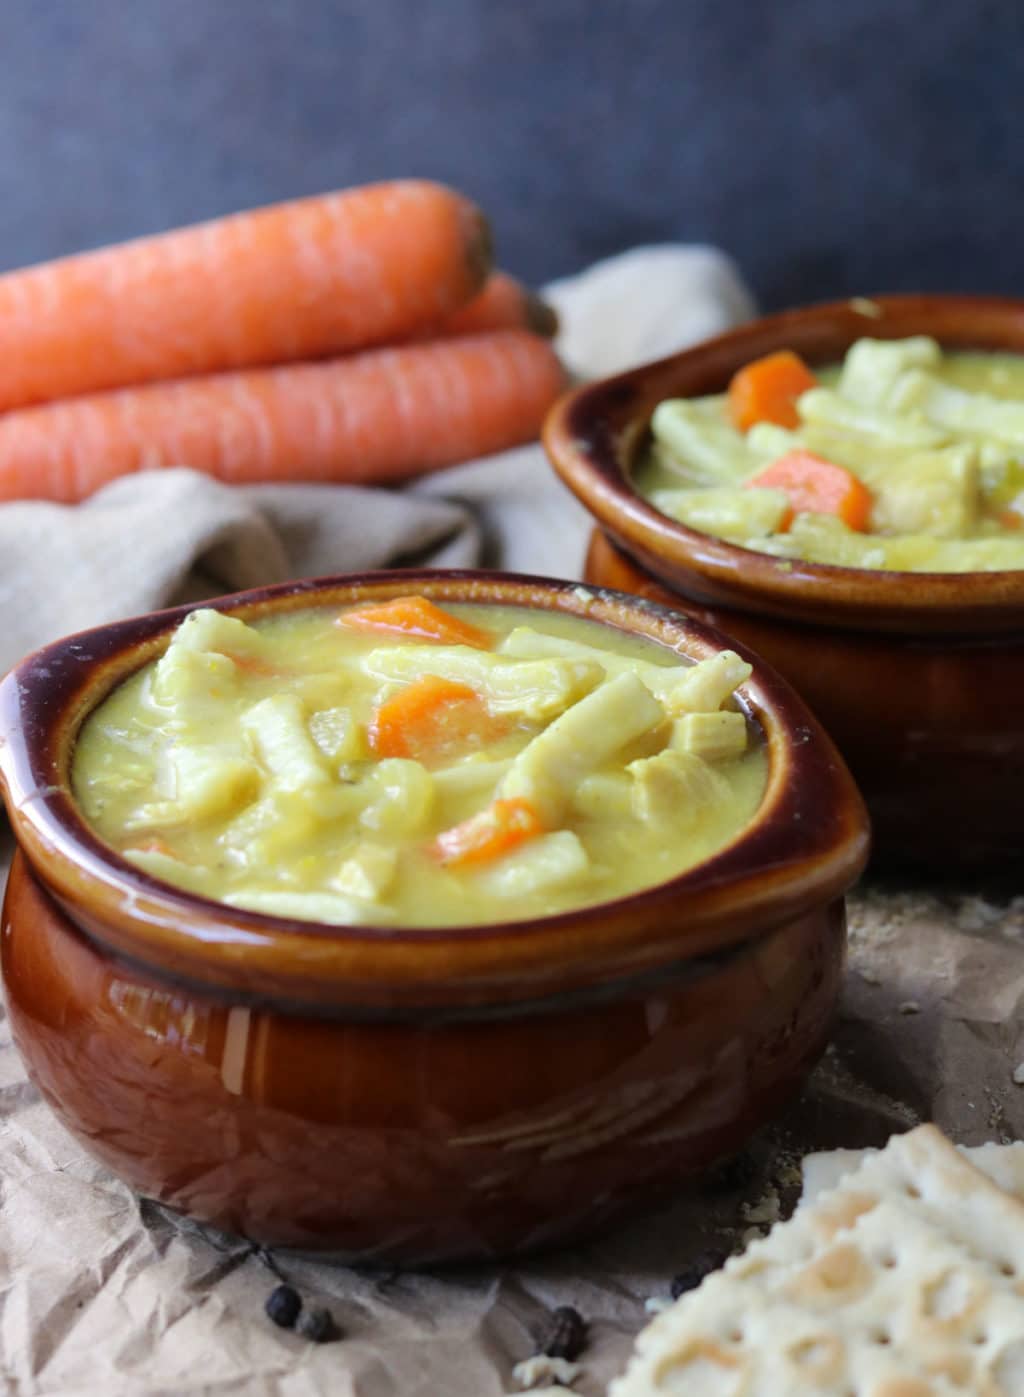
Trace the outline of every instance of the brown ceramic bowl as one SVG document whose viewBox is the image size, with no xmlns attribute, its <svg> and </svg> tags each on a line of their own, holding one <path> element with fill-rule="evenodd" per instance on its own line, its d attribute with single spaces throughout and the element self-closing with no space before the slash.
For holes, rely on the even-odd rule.
<svg viewBox="0 0 1024 1397">
<path fill-rule="evenodd" d="M 1024 352 L 1024 302 L 997 298 L 928 295 L 875 298 L 870 315 L 859 301 L 820 305 L 763 318 L 677 355 L 571 392 L 550 412 L 544 440 L 558 474 L 589 509 L 600 529 L 587 563 L 586 578 L 654 598 L 743 640 L 794 684 L 834 737 L 868 801 L 877 860 L 944 872 L 1010 863 L 1024 841 L 1024 721 L 1019 697 L 1024 683 L 1024 571 L 964 574 L 903 573 L 833 567 L 762 555 L 690 529 L 658 512 L 633 489 L 630 471 L 647 440 L 652 409 L 663 399 L 721 392 L 740 366 L 777 348 L 790 347 L 814 364 L 836 362 L 856 338 L 931 334 L 947 347 Z"/>
<path fill-rule="evenodd" d="M 759 662 L 741 698 L 768 743 L 769 782 L 759 813 L 722 852 L 672 881 L 620 900 L 530 922 L 420 930 L 325 926 L 239 911 L 154 881 L 120 858 L 84 826 L 69 791 L 69 764 L 80 723 L 114 686 L 162 650 L 187 607 L 110 625 L 67 639 L 30 657 L 0 685 L 0 782 L 19 846 L 3 913 L 2 968 L 17 1043 L 45 1098 L 89 1149 L 143 1194 L 264 1243 L 321 1249 L 349 1259 L 409 1264 L 511 1253 L 584 1233 L 700 1169 L 777 1111 L 822 1049 L 839 989 L 844 953 L 843 894 L 866 859 L 867 819 L 853 783 L 828 738 L 786 684 Z M 244 618 L 421 591 L 437 600 L 505 603 L 583 615 L 700 659 L 725 645 L 713 632 L 637 599 L 557 582 L 483 574 L 404 572 L 291 584 L 213 603 Z"/>
</svg>

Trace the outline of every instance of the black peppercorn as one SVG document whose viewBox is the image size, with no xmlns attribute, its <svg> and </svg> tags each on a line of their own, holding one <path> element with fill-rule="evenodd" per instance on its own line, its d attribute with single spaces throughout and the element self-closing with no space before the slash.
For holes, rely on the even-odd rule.
<svg viewBox="0 0 1024 1397">
<path fill-rule="evenodd" d="M 270 1294 L 265 1303 L 265 1312 L 275 1324 L 283 1328 L 293 1328 L 302 1310 L 302 1301 L 298 1292 L 289 1284 L 279 1284 Z"/>
<path fill-rule="evenodd" d="M 538 1347 L 538 1352 L 546 1356 L 574 1361 L 585 1346 L 587 1334 L 587 1326 L 578 1311 L 570 1306 L 563 1306 L 555 1309 L 552 1314 L 549 1327 L 542 1341 Z"/>
<path fill-rule="evenodd" d="M 707 1274 L 719 1268 L 727 1258 L 724 1253 L 708 1251 L 698 1253 L 686 1268 L 672 1278 L 670 1292 L 673 1301 L 698 1286 Z"/>
<path fill-rule="evenodd" d="M 296 1325 L 297 1332 L 310 1341 L 317 1343 L 328 1342 L 340 1336 L 330 1311 L 325 1308 L 315 1308 L 303 1312 Z"/>
</svg>

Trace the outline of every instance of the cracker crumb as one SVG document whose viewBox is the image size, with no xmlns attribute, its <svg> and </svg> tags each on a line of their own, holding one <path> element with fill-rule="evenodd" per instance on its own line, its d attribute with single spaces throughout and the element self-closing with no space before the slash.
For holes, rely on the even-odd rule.
<svg viewBox="0 0 1024 1397">
<path fill-rule="evenodd" d="M 774 1176 L 776 1182 L 780 1188 L 800 1188 L 802 1184 L 802 1174 L 799 1157 L 787 1156 L 780 1156 L 777 1162 Z"/>
<path fill-rule="evenodd" d="M 544 1391 L 556 1390 L 551 1384 L 560 1384 L 563 1388 L 569 1386 L 582 1371 L 582 1365 L 563 1359 L 540 1354 L 516 1364 L 512 1372 L 513 1379 L 524 1389 L 535 1390 L 538 1383 L 544 1382 L 550 1385 Z"/>
<path fill-rule="evenodd" d="M 778 1193 L 770 1187 L 761 1199 L 753 1204 L 744 1203 L 741 1207 L 741 1212 L 746 1221 L 753 1224 L 773 1224 L 780 1219 L 780 1201 Z"/>
</svg>

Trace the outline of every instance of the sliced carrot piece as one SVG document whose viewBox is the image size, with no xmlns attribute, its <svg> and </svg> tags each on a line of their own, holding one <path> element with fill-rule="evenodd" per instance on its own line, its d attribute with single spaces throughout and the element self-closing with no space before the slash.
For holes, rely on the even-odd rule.
<svg viewBox="0 0 1024 1397">
<path fill-rule="evenodd" d="M 863 531 L 867 530 L 872 501 L 871 494 L 858 477 L 844 467 L 802 450 L 788 452 L 745 483 L 746 488 L 771 488 L 786 492 L 795 513 L 808 512 L 836 515 L 852 530 Z M 786 520 L 782 532 L 792 521 Z"/>
<path fill-rule="evenodd" d="M 803 360 L 791 350 L 782 350 L 751 362 L 734 375 L 728 388 L 728 404 L 733 423 L 741 431 L 745 432 L 757 422 L 766 421 L 791 429 L 800 424 L 795 402 L 802 393 L 817 385 L 818 380 Z"/>
<path fill-rule="evenodd" d="M 490 861 L 544 832 L 539 816 L 529 802 L 521 798 L 495 799 L 481 812 L 438 835 L 432 847 L 434 855 L 448 866 L 470 865 Z"/>
<path fill-rule="evenodd" d="M 997 520 L 1001 527 L 1008 530 L 1015 531 L 1020 530 L 1024 525 L 1024 515 L 1011 508 L 1000 510 L 997 516 Z"/>
<path fill-rule="evenodd" d="M 167 841 L 160 837 L 155 835 L 138 842 L 130 843 L 124 846 L 125 852 L 155 853 L 171 859 L 180 860 L 179 854 Z"/>
<path fill-rule="evenodd" d="M 506 723 L 490 713 L 480 695 L 469 686 L 427 674 L 379 705 L 370 724 L 368 736 L 371 748 L 379 757 L 406 757 L 431 765 L 441 764 L 488 745 L 509 730 Z"/>
<path fill-rule="evenodd" d="M 247 655 L 234 652 L 226 651 L 226 655 L 242 673 L 258 677 L 281 677 L 286 671 L 268 661 L 257 656 Z"/>
<path fill-rule="evenodd" d="M 428 599 L 418 595 L 402 596 L 383 603 L 352 608 L 337 617 L 337 624 L 360 631 L 397 633 L 429 642 L 450 645 L 464 645 L 480 649 L 492 649 L 495 638 L 493 633 L 463 621 L 440 608 Z"/>
</svg>

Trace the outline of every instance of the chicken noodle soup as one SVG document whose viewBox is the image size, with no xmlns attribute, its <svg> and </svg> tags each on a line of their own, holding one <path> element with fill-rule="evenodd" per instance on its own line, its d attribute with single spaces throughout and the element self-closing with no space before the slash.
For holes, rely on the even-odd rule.
<svg viewBox="0 0 1024 1397">
<path fill-rule="evenodd" d="M 661 402 L 652 418 L 653 447 L 636 472 L 636 486 L 660 511 L 690 527 L 764 553 L 841 566 L 936 572 L 1024 569 L 1024 356 L 990 353 L 944 353 L 936 341 L 924 336 L 895 341 L 857 340 L 840 366 L 813 372 L 788 350 L 770 355 L 737 372 L 726 395 Z"/>
<path fill-rule="evenodd" d="M 85 722 L 73 758 L 73 789 L 88 822 L 128 860 L 156 878 L 228 904 L 292 918 L 331 922 L 427 926 L 528 918 L 610 898 L 666 880 L 730 842 L 756 812 L 766 783 L 762 738 L 734 698 L 750 667 L 730 651 L 694 665 L 657 645 L 582 619 L 535 610 L 469 605 L 440 608 L 422 597 L 361 606 L 310 610 L 248 624 L 208 608 L 195 611 L 182 622 L 163 656 L 116 689 Z"/>
</svg>

